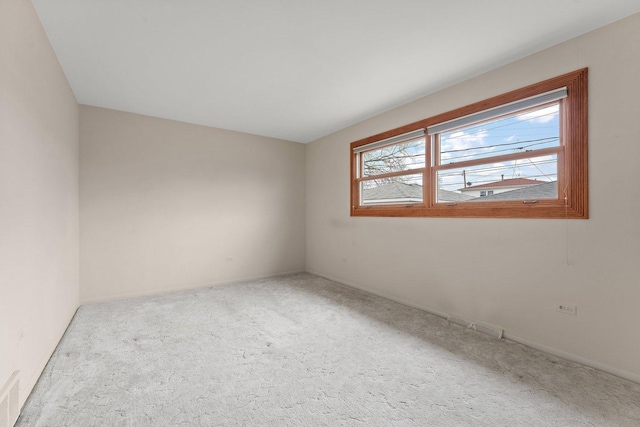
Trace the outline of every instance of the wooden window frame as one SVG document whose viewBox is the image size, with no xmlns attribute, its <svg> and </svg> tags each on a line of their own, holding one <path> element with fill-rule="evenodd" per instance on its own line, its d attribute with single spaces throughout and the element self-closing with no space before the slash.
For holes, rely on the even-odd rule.
<svg viewBox="0 0 640 427">
<path fill-rule="evenodd" d="M 588 219 L 588 68 L 579 70 L 456 109 L 350 143 L 351 189 L 351 216 L 404 217 L 452 217 L 475 218 L 553 218 Z M 359 154 L 353 151 L 359 147 L 438 124 L 528 98 L 563 87 L 567 87 L 567 97 L 560 101 L 560 130 L 562 145 L 558 153 L 558 179 L 559 197 L 555 199 L 439 203 L 435 201 L 436 172 L 434 147 L 430 136 L 426 135 L 426 163 L 424 169 L 413 169 L 412 173 L 423 173 L 423 203 L 403 204 L 360 205 L 360 179 L 357 175 Z"/>
</svg>

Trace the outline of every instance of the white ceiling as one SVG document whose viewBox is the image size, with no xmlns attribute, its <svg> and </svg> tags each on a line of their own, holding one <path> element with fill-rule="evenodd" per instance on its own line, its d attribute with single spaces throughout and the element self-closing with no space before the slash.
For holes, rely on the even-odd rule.
<svg viewBox="0 0 640 427">
<path fill-rule="evenodd" d="M 306 143 L 382 112 L 488 70 L 640 11 L 640 0 L 234 0 L 32 0 L 76 96 L 81 103 Z"/>
</svg>

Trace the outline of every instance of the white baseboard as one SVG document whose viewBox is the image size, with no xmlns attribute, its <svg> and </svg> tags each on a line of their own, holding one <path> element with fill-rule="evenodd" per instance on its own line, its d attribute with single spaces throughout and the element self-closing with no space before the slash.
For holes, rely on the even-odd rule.
<svg viewBox="0 0 640 427">
<path fill-rule="evenodd" d="M 614 375 L 623 379 L 629 380 L 640 384 L 640 376 L 585 358 L 560 350 L 527 340 L 523 338 L 505 332 L 503 335 L 504 338 L 545 353 L 563 359 L 589 367 Z"/>
<path fill-rule="evenodd" d="M 21 409 L 31 393 L 42 373 L 69 326 L 79 307 L 77 307 L 70 316 L 64 327 L 57 333 L 46 352 L 39 363 L 34 373 L 28 380 L 24 382 L 24 386 L 20 386 L 20 409 Z"/>
<path fill-rule="evenodd" d="M 369 289 L 356 284 L 311 270 L 307 270 L 308 273 L 354 288 L 364 292 L 408 306 L 437 316 L 447 320 L 449 316 L 449 314 L 420 306 L 400 298 L 391 296 L 379 291 Z"/>
<path fill-rule="evenodd" d="M 516 342 L 536 350 L 546 353 L 550 355 L 576 363 L 599 370 L 636 383 L 640 383 L 640 376 L 588 359 L 531 341 L 525 339 L 509 333 L 505 330 L 501 337 Z M 311 270 L 307 270 L 307 272 L 344 285 L 399 303 L 443 318 L 448 319 L 448 314 L 435 310 L 417 305 L 402 299 L 391 296 L 379 291 L 371 290 L 338 278 L 333 277 Z"/>
<path fill-rule="evenodd" d="M 130 292 L 106 296 L 81 299 L 80 301 L 80 305 L 132 298 L 170 293 L 195 289 L 202 289 L 217 286 L 271 278 L 291 274 L 302 273 L 306 271 L 301 269 L 275 273 L 266 275 L 252 276 L 228 280 L 207 283 L 207 284 L 181 286 L 163 289 L 159 289 L 137 292 Z"/>
</svg>

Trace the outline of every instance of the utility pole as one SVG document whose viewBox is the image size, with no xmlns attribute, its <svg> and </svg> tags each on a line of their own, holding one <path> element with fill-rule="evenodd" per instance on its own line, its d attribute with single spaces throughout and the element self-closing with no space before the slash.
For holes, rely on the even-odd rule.
<svg viewBox="0 0 640 427">
<path fill-rule="evenodd" d="M 467 170 L 463 170 L 463 174 L 464 186 L 465 190 L 467 188 L 466 171 Z"/>
</svg>

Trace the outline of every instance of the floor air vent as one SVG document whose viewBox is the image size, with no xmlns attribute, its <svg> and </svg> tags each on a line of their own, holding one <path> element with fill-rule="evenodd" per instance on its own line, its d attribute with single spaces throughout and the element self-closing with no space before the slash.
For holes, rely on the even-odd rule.
<svg viewBox="0 0 640 427">
<path fill-rule="evenodd" d="M 15 371 L 4 386 L 0 390 L 0 427 L 13 427 L 17 420 L 20 412 L 19 395 L 19 371 Z"/>
</svg>

